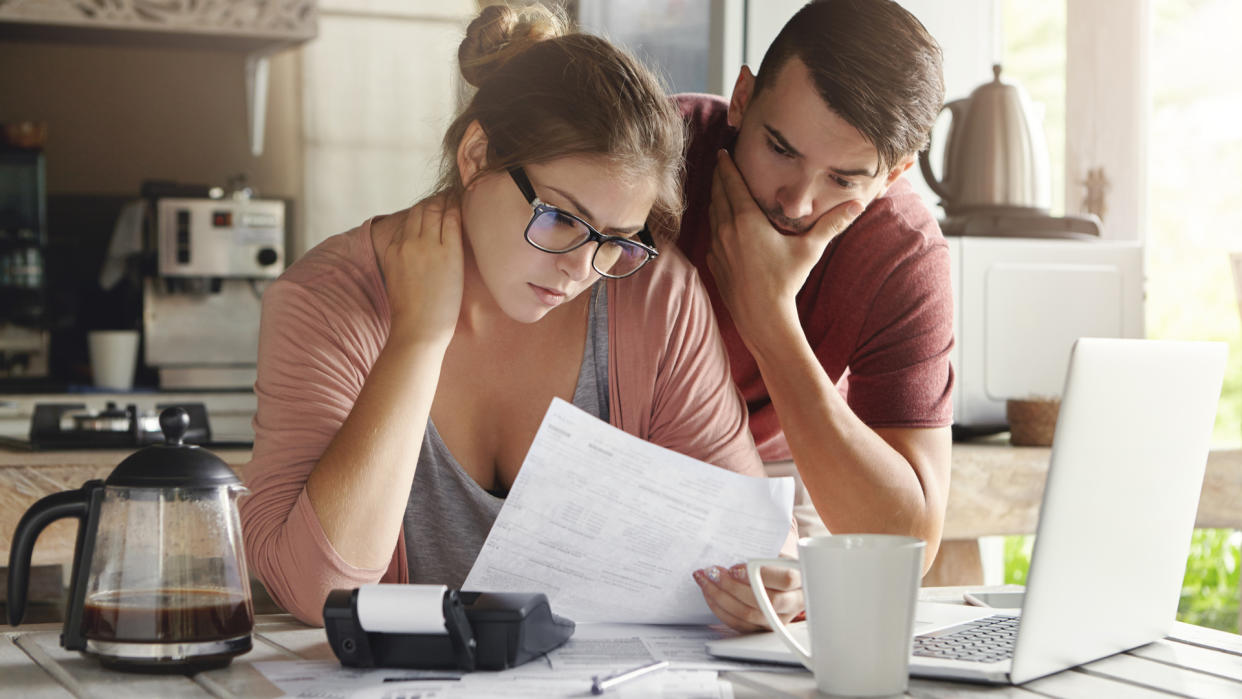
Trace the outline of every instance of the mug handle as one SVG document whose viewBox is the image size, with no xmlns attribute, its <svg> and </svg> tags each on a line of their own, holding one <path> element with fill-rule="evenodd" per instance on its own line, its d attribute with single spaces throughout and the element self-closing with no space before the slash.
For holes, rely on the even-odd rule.
<svg viewBox="0 0 1242 699">
<path fill-rule="evenodd" d="M 761 610 L 770 625 L 789 649 L 807 669 L 813 669 L 811 655 L 789 632 L 785 625 L 781 623 L 767 594 L 761 579 L 761 566 L 773 566 L 800 569 L 800 563 L 797 559 L 777 558 L 770 559 L 756 559 L 748 560 L 746 564 L 750 584 L 758 602 Z"/>
</svg>

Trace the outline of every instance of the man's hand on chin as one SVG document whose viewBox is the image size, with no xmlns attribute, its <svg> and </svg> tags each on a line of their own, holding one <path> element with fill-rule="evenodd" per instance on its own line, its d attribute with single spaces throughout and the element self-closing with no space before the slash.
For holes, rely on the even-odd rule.
<svg viewBox="0 0 1242 699">
<path fill-rule="evenodd" d="M 752 196 L 730 155 L 723 150 L 718 152 L 717 164 L 713 176 L 709 221 L 713 232 L 708 264 L 718 289 L 744 339 L 761 335 L 764 331 L 764 324 L 778 319 L 783 314 L 796 314 L 794 298 L 830 241 L 847 228 L 863 209 L 861 202 L 852 200 L 841 203 L 821 216 L 810 230 L 801 235 L 786 234 L 774 227 Z"/>
</svg>

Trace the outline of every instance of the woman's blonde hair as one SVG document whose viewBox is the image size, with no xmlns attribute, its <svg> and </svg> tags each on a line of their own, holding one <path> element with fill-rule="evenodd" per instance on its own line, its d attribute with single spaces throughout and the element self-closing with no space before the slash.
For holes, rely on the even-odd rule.
<svg viewBox="0 0 1242 699">
<path fill-rule="evenodd" d="M 488 6 L 471 23 L 457 53 L 463 78 L 478 90 L 450 126 L 444 138 L 440 191 L 459 192 L 465 187 L 457 165 L 457 149 L 470 123 L 478 120 L 489 141 L 486 167 L 475 176 L 572 155 L 600 155 L 623 176 L 654 176 L 658 187 L 648 223 L 653 233 L 669 239 L 676 235 L 683 206 L 681 190 L 684 137 L 683 122 L 655 76 L 632 56 L 599 37 L 570 31 L 564 16 L 537 4 L 516 9 L 503 5 Z"/>
</svg>

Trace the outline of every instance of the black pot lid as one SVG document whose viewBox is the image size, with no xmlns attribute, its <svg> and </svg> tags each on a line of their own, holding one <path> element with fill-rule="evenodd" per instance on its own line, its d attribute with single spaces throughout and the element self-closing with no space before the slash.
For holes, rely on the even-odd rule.
<svg viewBox="0 0 1242 699">
<path fill-rule="evenodd" d="M 161 412 L 159 421 L 166 442 L 145 447 L 126 458 L 112 472 L 105 481 L 106 486 L 165 488 L 204 488 L 237 485 L 241 482 L 228 464 L 214 454 L 197 446 L 182 443 L 190 422 L 189 414 L 181 407 L 170 407 Z"/>
</svg>

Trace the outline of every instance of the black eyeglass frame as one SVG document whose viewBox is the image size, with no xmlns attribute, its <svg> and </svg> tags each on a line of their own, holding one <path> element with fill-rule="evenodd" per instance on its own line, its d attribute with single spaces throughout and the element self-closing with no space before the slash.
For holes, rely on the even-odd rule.
<svg viewBox="0 0 1242 699">
<path fill-rule="evenodd" d="M 593 269 L 602 276 L 617 279 L 628 277 L 639 271 L 660 254 L 655 245 L 654 239 L 646 226 L 637 232 L 638 242 L 627 237 L 605 235 L 596 230 L 591 224 L 579 217 L 558 207 L 547 204 L 539 199 L 527 175 L 521 166 L 515 166 L 508 169 L 510 175 L 532 209 L 532 215 L 524 231 L 524 237 L 529 244 L 539 250 L 553 254 L 561 254 L 570 252 L 592 242 L 596 242 L 596 249 L 592 256 L 591 264 Z M 543 247 L 530 238 L 530 227 L 538 217 L 549 212 L 553 212 L 582 224 L 588 231 L 588 237 L 569 248 L 558 250 Z M 600 270 L 595 264 L 595 258 L 602 244 L 613 241 L 625 245 L 635 246 L 642 249 L 648 256 L 636 269 L 621 275 L 611 274 Z"/>
</svg>

